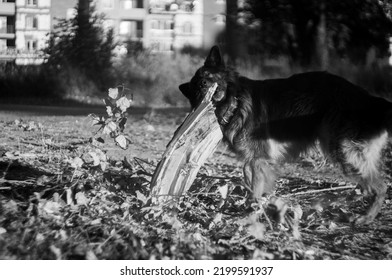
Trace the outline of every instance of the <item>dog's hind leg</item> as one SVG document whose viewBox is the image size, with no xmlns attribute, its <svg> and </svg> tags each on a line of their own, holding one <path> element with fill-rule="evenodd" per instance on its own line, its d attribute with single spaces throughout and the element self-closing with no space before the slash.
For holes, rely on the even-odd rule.
<svg viewBox="0 0 392 280">
<path fill-rule="evenodd" d="M 265 193 L 272 193 L 274 186 L 275 176 L 267 161 L 261 158 L 253 158 L 245 163 L 243 170 L 245 184 L 253 191 L 253 195 L 256 199 L 260 197 Z"/>
<path fill-rule="evenodd" d="M 388 135 L 386 131 L 377 136 L 365 141 L 351 141 L 347 140 L 342 143 L 342 150 L 345 156 L 345 161 L 357 171 L 357 180 L 362 189 L 364 195 L 371 197 L 371 204 L 366 214 L 358 218 L 355 222 L 357 224 L 368 224 L 372 222 L 380 211 L 386 195 L 387 187 L 383 181 L 382 177 L 379 170 L 380 168 L 381 152 L 387 142 Z"/>
<path fill-rule="evenodd" d="M 374 178 L 363 178 L 359 183 L 363 190 L 368 193 L 369 196 L 372 196 L 372 199 L 370 207 L 365 215 L 361 216 L 355 220 L 355 223 L 359 225 L 362 224 L 368 224 L 372 222 L 380 211 L 386 195 L 387 187 L 384 183 L 382 179 L 378 177 Z"/>
</svg>

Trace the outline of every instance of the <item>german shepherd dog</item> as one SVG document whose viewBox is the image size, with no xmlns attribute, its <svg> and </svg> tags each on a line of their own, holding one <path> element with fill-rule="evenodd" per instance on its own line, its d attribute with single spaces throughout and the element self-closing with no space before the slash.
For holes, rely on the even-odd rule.
<svg viewBox="0 0 392 280">
<path fill-rule="evenodd" d="M 381 154 L 388 141 L 388 135 L 392 130 L 392 104 L 381 98 L 373 97 L 363 89 L 338 76 L 325 72 L 311 72 L 294 75 L 288 78 L 280 79 L 253 80 L 240 76 L 233 70 L 225 66 L 218 47 L 214 46 L 211 50 L 202 67 L 198 69 L 191 81 L 179 86 L 180 90 L 189 100 L 193 108 L 197 107 L 204 95 L 214 82 L 219 84 L 212 98 L 217 118 L 219 122 L 225 139 L 231 148 L 244 162 L 244 183 L 252 189 L 255 197 L 273 191 L 274 176 L 270 165 L 282 159 L 291 159 L 313 147 L 318 143 L 323 154 L 342 167 L 344 173 L 355 179 L 362 189 L 364 195 L 371 197 L 371 204 L 366 214 L 354 220 L 356 224 L 367 224 L 372 222 L 381 209 L 387 190 L 379 171 Z"/>
</svg>

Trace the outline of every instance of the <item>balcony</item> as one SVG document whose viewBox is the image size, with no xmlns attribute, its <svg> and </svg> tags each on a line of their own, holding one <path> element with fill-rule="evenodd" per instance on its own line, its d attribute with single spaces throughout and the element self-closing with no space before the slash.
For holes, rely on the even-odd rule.
<svg viewBox="0 0 392 280">
<path fill-rule="evenodd" d="M 194 13 L 195 11 L 195 7 L 192 1 L 186 0 L 179 5 L 175 1 L 171 1 L 171 3 L 164 2 L 162 1 L 155 4 L 150 5 L 149 9 L 149 13 L 152 14 L 167 14 L 188 13 Z"/>
<path fill-rule="evenodd" d="M 135 40 L 137 41 L 143 38 L 143 30 L 133 30 L 135 31 L 120 34 L 123 40 L 130 40 L 134 41 Z"/>
<path fill-rule="evenodd" d="M 8 25 L 0 29 L 0 38 L 3 39 L 14 39 L 15 37 L 15 26 L 13 25 Z"/>
<path fill-rule="evenodd" d="M 15 15 L 15 3 L 11 3 L 5 2 L 7 3 L 1 2 L 0 3 L 0 15 L 4 15 L 8 16 Z"/>
<path fill-rule="evenodd" d="M 0 61 L 11 61 L 16 59 L 17 53 L 15 49 L 13 48 L 8 48 L 4 49 L 0 49 Z"/>
<path fill-rule="evenodd" d="M 16 64 L 21 65 L 37 65 L 41 64 L 46 60 L 46 56 L 45 55 L 42 51 L 38 50 L 18 50 L 14 48 L 8 47 L 8 48 L 1 50 L 0 48 L 0 61 L 15 61 Z"/>
<path fill-rule="evenodd" d="M 171 38 L 174 37 L 174 30 L 170 29 L 150 29 L 150 36 L 153 37 L 167 37 Z"/>
</svg>

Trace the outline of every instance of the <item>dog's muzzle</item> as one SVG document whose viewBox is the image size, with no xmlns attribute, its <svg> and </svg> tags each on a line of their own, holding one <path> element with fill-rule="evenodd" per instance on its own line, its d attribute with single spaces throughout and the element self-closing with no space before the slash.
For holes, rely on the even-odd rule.
<svg viewBox="0 0 392 280">
<path fill-rule="evenodd" d="M 219 108 L 223 109 L 223 114 L 217 114 L 219 124 L 223 126 L 227 125 L 230 121 L 234 113 L 238 106 L 238 101 L 236 97 L 230 99 L 229 101 L 228 104 L 222 104 L 222 106 L 227 106 L 225 109 L 217 104 L 217 108 Z"/>
</svg>

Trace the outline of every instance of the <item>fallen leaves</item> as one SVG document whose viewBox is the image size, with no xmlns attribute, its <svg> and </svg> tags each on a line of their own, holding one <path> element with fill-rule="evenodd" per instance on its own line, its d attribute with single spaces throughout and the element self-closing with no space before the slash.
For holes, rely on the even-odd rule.
<svg viewBox="0 0 392 280">
<path fill-rule="evenodd" d="M 111 141 L 110 149 L 98 136 L 88 143 L 87 124 L 77 128 L 75 120 L 69 121 L 67 130 L 56 122 L 52 129 L 44 121 L 34 120 L 35 125 L 29 121 L 22 121 L 26 128 L 17 124 L 4 124 L 7 133 L 12 136 L 0 150 L 0 237 L 0 259 L 7 259 L 184 259 L 339 259 L 343 258 L 390 259 L 392 239 L 390 235 L 391 187 L 381 214 L 372 227 L 352 228 L 349 219 L 364 209 L 364 202 L 358 189 L 351 189 L 346 181 L 330 178 L 324 179 L 308 176 L 304 168 L 294 164 L 284 166 L 291 177 L 283 176 L 276 182 L 279 186 L 274 200 L 267 198 L 255 203 L 246 189 L 241 186 L 241 165 L 228 156 L 219 154 L 224 164 L 218 163 L 218 156 L 202 169 L 193 186 L 193 190 L 184 196 L 173 199 L 172 203 L 151 209 L 148 204 L 150 190 L 149 185 L 150 175 L 165 144 L 157 145 L 170 139 L 170 133 L 175 130 L 176 122 L 172 122 L 171 128 L 162 132 L 162 126 L 170 122 L 170 118 L 157 116 L 152 124 L 144 119 L 132 123 L 133 149 L 127 154 L 121 153 L 113 160 L 113 150 L 118 150 Z M 134 152 L 138 148 L 141 155 L 149 155 L 147 160 L 134 159 Z M 275 214 L 266 216 L 268 202 L 273 205 Z M 92 120 L 98 123 L 104 121 L 98 117 Z M 277 222 L 273 220 L 272 215 L 278 216 Z M 116 114 L 115 110 L 110 109 L 112 116 Z M 125 120 L 121 120 L 121 126 L 125 126 Z M 119 147 L 124 139 L 119 138 Z M 111 97 L 116 97 L 114 90 Z"/>
</svg>

